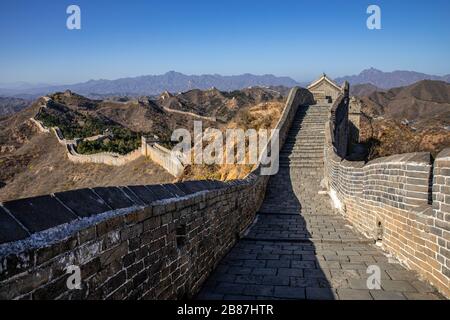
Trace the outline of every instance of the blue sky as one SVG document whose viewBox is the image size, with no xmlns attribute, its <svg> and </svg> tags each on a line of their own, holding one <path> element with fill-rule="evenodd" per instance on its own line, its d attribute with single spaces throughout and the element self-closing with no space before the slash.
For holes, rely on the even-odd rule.
<svg viewBox="0 0 450 320">
<path fill-rule="evenodd" d="M 441 75 L 450 73 L 450 0 L 409 1 L 399 0 L 380 1 L 300 0 L 287 1 L 249 0 L 206 1 L 98 0 L 1 0 L 0 5 L 0 83 L 23 81 L 35 83 L 71 83 L 101 78 L 108 79 L 149 74 L 160 74 L 172 70 L 190 74 L 217 73 L 227 75 L 244 73 L 286 75 L 300 81 L 309 81 L 324 72 L 334 77 L 355 73 L 372 66 L 385 71 L 410 70 Z M 82 30 L 71 30 L 66 29 L 66 9 L 71 3 L 81 7 Z M 371 4 L 380 5 L 382 12 L 382 30 L 368 30 L 366 9 Z"/>
</svg>

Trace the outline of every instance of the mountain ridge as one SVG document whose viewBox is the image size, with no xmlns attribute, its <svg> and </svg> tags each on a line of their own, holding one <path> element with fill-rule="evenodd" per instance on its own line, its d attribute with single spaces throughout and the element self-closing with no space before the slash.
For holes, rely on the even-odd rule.
<svg viewBox="0 0 450 320">
<path fill-rule="evenodd" d="M 450 82 L 450 74 L 442 76 L 433 75 L 412 71 L 399 70 L 390 72 L 386 72 L 373 68 L 366 69 L 362 71 L 357 75 L 346 76 L 335 78 L 336 83 L 342 84 L 344 81 L 348 81 L 351 85 L 370 84 L 382 89 L 392 89 L 392 88 L 408 86 L 414 83 L 424 80 L 430 80 Z"/>
<path fill-rule="evenodd" d="M 157 95 L 165 91 L 174 92 L 182 92 L 194 89 L 205 90 L 214 87 L 222 91 L 231 91 L 256 86 L 282 86 L 291 87 L 299 84 L 298 82 L 288 77 L 279 77 L 271 74 L 257 75 L 246 73 L 239 75 L 234 75 L 226 76 L 215 74 L 189 75 L 173 71 L 159 75 L 146 75 L 134 77 L 129 77 L 112 80 L 99 79 L 68 85 L 61 85 L 37 88 L 21 89 L 16 89 L 0 88 L 0 94 L 12 96 L 17 96 L 25 94 L 38 96 L 47 94 L 53 92 L 69 90 L 85 95 L 127 95 L 131 96 L 152 95 Z"/>
</svg>

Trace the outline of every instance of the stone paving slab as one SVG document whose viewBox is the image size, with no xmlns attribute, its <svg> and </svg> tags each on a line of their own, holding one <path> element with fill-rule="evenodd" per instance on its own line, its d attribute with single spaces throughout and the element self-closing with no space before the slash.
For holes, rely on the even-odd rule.
<svg viewBox="0 0 450 320">
<path fill-rule="evenodd" d="M 127 208 L 133 206 L 134 204 L 119 187 L 98 187 L 93 189 L 111 208 L 116 209 Z"/>
<path fill-rule="evenodd" d="M 77 216 L 61 204 L 58 200 L 51 196 L 40 196 L 31 198 L 10 201 L 3 204 L 4 207 L 18 220 L 32 233 L 33 233 L 49 229 L 55 226 L 63 224 L 77 219 Z"/>
<path fill-rule="evenodd" d="M 143 185 L 137 185 L 133 186 L 128 186 L 127 189 L 131 190 L 131 192 L 135 194 L 138 198 L 146 204 L 150 204 L 159 199 L 158 198 L 158 197 L 146 187 Z"/>
<path fill-rule="evenodd" d="M 85 189 L 74 190 L 57 193 L 55 193 L 55 197 L 60 200 L 76 214 L 80 217 L 86 217 L 98 214 L 112 210 L 112 208 L 105 203 L 95 192 L 90 189 L 85 188 Z"/>
<path fill-rule="evenodd" d="M 327 268 L 316 258 L 311 260 L 309 256 L 283 254 L 281 250 L 286 250 L 286 254 L 294 250 L 303 251 L 302 244 L 286 243 L 281 244 L 266 242 L 260 246 L 255 246 L 259 241 L 240 241 L 221 262 L 205 284 L 198 297 L 200 299 L 222 299 L 226 297 L 230 298 L 235 295 L 239 295 L 239 299 L 271 298 L 288 299 L 325 299 L 362 300 L 371 299 L 380 300 L 403 299 L 440 299 L 441 297 L 431 286 L 418 280 L 415 274 L 394 263 L 383 265 L 381 271 L 381 290 L 368 290 L 367 285 L 367 264 L 347 265 L 340 262 L 334 263 Z M 242 256 L 242 249 L 248 249 L 250 255 L 257 253 L 259 257 L 247 260 L 242 258 L 235 259 L 236 256 Z M 393 280 L 388 274 L 398 275 L 399 271 L 411 280 Z M 341 244 L 332 248 L 336 252 L 342 249 Z M 278 259 L 274 259 L 275 255 L 271 252 L 279 252 Z M 373 250 L 373 246 L 367 245 L 367 250 Z M 382 252 L 377 252 L 377 255 L 383 256 Z"/>
<path fill-rule="evenodd" d="M 28 232 L 13 218 L 0 206 L 0 244 L 13 241 L 24 239 L 29 236 Z"/>
<path fill-rule="evenodd" d="M 151 191 L 156 200 L 159 200 L 173 198 L 177 197 L 177 195 L 171 192 L 162 185 L 148 185 L 145 187 Z"/>
</svg>

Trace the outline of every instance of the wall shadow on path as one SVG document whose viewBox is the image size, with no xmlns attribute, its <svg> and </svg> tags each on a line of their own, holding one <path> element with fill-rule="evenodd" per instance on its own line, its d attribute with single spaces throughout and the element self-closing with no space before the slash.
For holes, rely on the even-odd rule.
<svg viewBox="0 0 450 320">
<path fill-rule="evenodd" d="M 268 299 L 294 299 L 329 300 L 337 298 L 333 289 L 326 271 L 322 269 L 324 262 L 319 260 L 313 235 L 309 229 L 306 219 L 310 218 L 301 214 L 302 204 L 295 192 L 294 185 L 298 185 L 297 176 L 304 168 L 296 170 L 288 167 L 281 167 L 279 172 L 270 178 L 267 189 L 264 202 L 255 219 L 245 235 L 220 262 L 204 284 L 196 298 L 202 300 L 220 300 L 224 299 L 239 300 Z M 284 146 L 283 150 L 287 157 L 294 151 L 288 146 Z M 314 193 L 319 187 L 319 180 L 316 185 L 306 186 L 312 188 Z"/>
</svg>

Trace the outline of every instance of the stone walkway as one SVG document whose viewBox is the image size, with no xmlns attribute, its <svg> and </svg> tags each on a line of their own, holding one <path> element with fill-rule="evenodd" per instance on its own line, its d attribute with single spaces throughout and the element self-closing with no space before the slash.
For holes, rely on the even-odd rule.
<svg viewBox="0 0 450 320">
<path fill-rule="evenodd" d="M 241 300 L 264 299 L 400 299 L 438 299 L 442 297 L 430 286 L 418 279 L 418 275 L 403 268 L 400 264 L 384 255 L 372 242 L 354 231 L 343 218 L 332 210 L 328 195 L 319 195 L 320 183 L 323 177 L 323 159 L 324 127 L 329 107 L 312 106 L 304 110 L 299 110 L 285 144 L 280 154 L 280 171 L 270 179 L 264 202 L 254 222 L 245 235 L 219 264 L 202 288 L 196 299 L 232 299 Z M 373 264 L 381 269 L 381 290 L 371 290 L 367 289 L 367 268 Z"/>
</svg>

